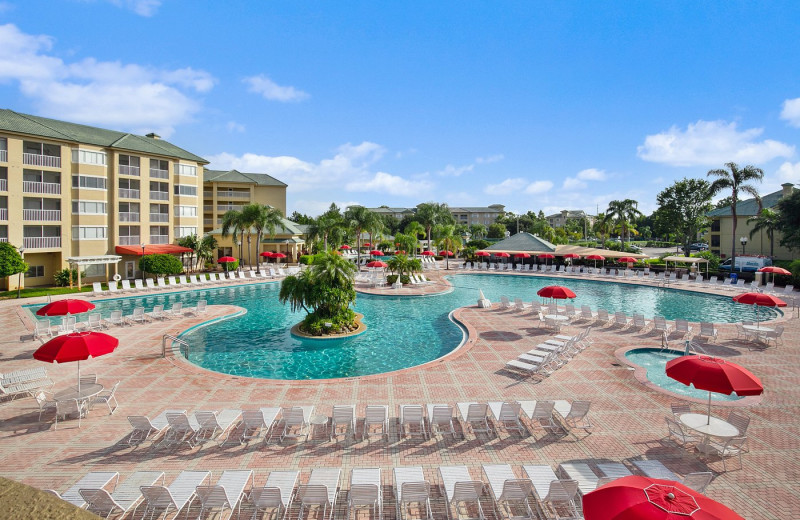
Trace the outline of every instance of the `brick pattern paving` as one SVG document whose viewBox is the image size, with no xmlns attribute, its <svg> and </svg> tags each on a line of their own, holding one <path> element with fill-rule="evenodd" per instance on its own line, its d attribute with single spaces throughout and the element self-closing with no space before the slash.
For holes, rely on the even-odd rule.
<svg viewBox="0 0 800 520">
<path fill-rule="evenodd" d="M 787 312 L 784 344 L 776 348 L 751 350 L 736 338 L 734 326 L 721 325 L 719 340 L 708 348 L 749 368 L 761 378 L 767 390 L 759 403 L 744 409 L 753 419 L 748 432 L 750 452 L 744 455 L 741 470 L 737 459 L 729 459 L 727 473 L 718 459 L 702 460 L 695 454 L 666 440 L 665 416 L 674 397 L 645 387 L 614 353 L 626 346 L 659 346 L 661 337 L 651 332 L 621 331 L 609 325 L 592 331 L 593 344 L 541 383 L 504 370 L 505 362 L 530 349 L 549 335 L 522 312 L 464 307 L 455 314 L 468 327 L 470 339 L 459 351 L 424 366 L 388 374 L 327 381 L 276 381 L 251 379 L 207 372 L 173 356 L 161 358 L 161 335 L 175 333 L 205 320 L 238 312 L 236 307 L 212 306 L 206 315 L 109 329 L 121 342 L 115 353 L 81 363 L 83 373 L 96 373 L 107 387 L 121 380 L 117 395 L 121 407 L 109 416 L 102 406 L 94 409 L 78 430 L 77 421 L 65 421 L 55 431 L 49 416 L 39 423 L 37 403 L 29 397 L 0 405 L 0 466 L 3 475 L 38 487 L 64 490 L 89 470 L 118 470 L 123 478 L 135 470 L 164 470 L 168 481 L 184 469 L 226 470 L 255 469 L 257 485 L 263 485 L 270 470 L 300 469 L 302 482 L 314 467 L 341 467 L 343 489 L 347 489 L 351 467 L 382 467 L 386 517 L 394 517 L 391 467 L 421 465 L 431 483 L 438 484 L 438 465 L 464 464 L 478 480 L 482 463 L 509 463 L 522 477 L 520 464 L 548 464 L 556 468 L 560 462 L 623 462 L 632 468 L 631 460 L 658 459 L 680 476 L 695 471 L 713 471 L 715 478 L 705 492 L 749 519 L 794 519 L 800 502 L 800 355 L 800 321 Z M 129 448 L 125 442 L 130 429 L 126 415 L 154 416 L 166 409 L 184 408 L 188 411 L 290 405 L 315 405 L 315 413 L 330 414 L 332 405 L 355 403 L 359 417 L 367 404 L 389 404 L 392 423 L 389 439 L 354 440 L 341 437 L 330 443 L 319 429 L 308 442 L 207 444 L 197 448 Z M 592 433 L 550 433 L 527 421 L 528 435 L 501 432 L 491 437 L 462 432 L 456 440 L 439 436 L 424 440 L 398 437 L 397 404 L 501 400 L 546 399 L 591 400 Z M 0 302 L 0 325 L 7 332 L 0 348 L 0 372 L 37 366 L 31 355 L 40 342 L 20 339 L 31 331 L 30 319 L 15 300 Z M 72 384 L 76 367 L 71 363 L 47 366 L 56 389 Z M 431 273 L 437 283 L 394 291 L 390 294 L 416 294 L 448 289 L 441 270 Z M 438 487 L 433 511 L 437 520 L 447 517 Z M 341 492 L 336 517 L 344 517 L 345 494 Z M 578 333 L 586 323 L 574 322 L 563 333 Z M 715 403 L 714 412 L 724 417 L 730 408 Z M 241 518 L 249 518 L 251 512 L 243 508 Z M 387 292 L 391 289 L 377 288 L 368 292 Z"/>
</svg>

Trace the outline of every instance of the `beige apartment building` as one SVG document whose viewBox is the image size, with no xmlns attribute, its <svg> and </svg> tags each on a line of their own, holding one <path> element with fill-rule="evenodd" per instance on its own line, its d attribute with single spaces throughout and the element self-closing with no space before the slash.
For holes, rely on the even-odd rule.
<svg viewBox="0 0 800 520">
<path fill-rule="evenodd" d="M 475 207 L 449 206 L 449 210 L 453 217 L 456 224 L 473 225 L 483 225 L 488 227 L 496 222 L 497 218 L 501 216 L 505 210 L 505 206 L 500 204 L 494 204 L 484 207 Z M 402 207 L 394 207 L 382 206 L 375 208 L 367 208 L 371 211 L 380 214 L 389 215 L 401 221 L 405 216 L 416 214 L 417 207 L 412 208 Z"/>
<path fill-rule="evenodd" d="M 117 273 L 127 279 L 139 276 L 138 259 L 144 253 L 169 252 L 176 253 L 184 250 L 173 243 L 180 237 L 201 232 L 199 207 L 203 168 L 207 161 L 152 134 L 143 136 L 71 123 L 0 109 L 0 241 L 6 241 L 21 249 L 30 269 L 22 280 L 26 286 L 52 285 L 54 273 L 71 265 L 79 268 L 88 281 L 106 280 Z M 11 277 L 5 281 L 8 289 L 16 289 L 18 277 Z"/>
</svg>

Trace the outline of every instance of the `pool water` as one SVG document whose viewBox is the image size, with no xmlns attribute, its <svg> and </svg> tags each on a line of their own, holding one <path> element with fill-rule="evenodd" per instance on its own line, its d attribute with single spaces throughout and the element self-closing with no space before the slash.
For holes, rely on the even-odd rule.
<svg viewBox="0 0 800 520">
<path fill-rule="evenodd" d="M 558 277 L 535 277 L 477 274 L 460 274 L 449 278 L 454 288 L 444 294 L 416 297 L 357 295 L 355 310 L 363 314 L 367 330 L 360 335 L 339 339 L 320 340 L 299 338 L 290 334 L 290 328 L 304 318 L 304 312 L 292 312 L 278 301 L 279 283 L 265 283 L 228 287 L 212 287 L 165 294 L 157 293 L 97 301 L 97 311 L 107 318 L 114 309 L 121 309 L 124 315 L 131 315 L 135 306 L 144 306 L 147 312 L 160 303 L 168 310 L 175 302 L 183 302 L 184 307 L 194 306 L 199 299 L 206 299 L 210 305 L 217 304 L 237 305 L 248 310 L 245 314 L 192 329 L 181 337 L 190 344 L 188 360 L 204 368 L 233 375 L 277 379 L 321 379 L 360 376 L 398 370 L 434 360 L 456 349 L 464 338 L 463 329 L 448 318 L 453 309 L 477 303 L 479 288 L 491 301 L 498 302 L 501 295 L 540 301 L 535 292 L 546 285 L 561 284 L 576 292 L 575 306 L 588 305 L 594 310 L 602 307 L 611 312 L 642 313 L 648 318 L 662 314 L 668 319 L 683 318 L 694 321 L 732 322 L 755 319 L 752 307 L 733 303 L 732 298 L 663 288 L 634 286 Z M 776 315 L 773 309 L 761 309 L 761 320 Z M 28 306 L 32 313 L 41 306 Z"/>
<path fill-rule="evenodd" d="M 699 390 L 668 377 L 666 373 L 666 364 L 671 360 L 683 356 L 683 352 L 650 348 L 640 348 L 628 351 L 625 355 L 627 359 L 633 363 L 646 369 L 647 379 L 654 384 L 664 389 L 679 395 L 707 400 L 709 396 L 709 391 Z M 728 395 L 711 392 L 711 400 L 722 401 L 735 401 L 743 398 L 734 394 Z"/>
</svg>

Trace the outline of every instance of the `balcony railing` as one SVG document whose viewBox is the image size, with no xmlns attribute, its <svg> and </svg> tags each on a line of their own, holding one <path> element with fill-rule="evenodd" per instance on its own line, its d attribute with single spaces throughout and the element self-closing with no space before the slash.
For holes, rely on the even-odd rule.
<svg viewBox="0 0 800 520">
<path fill-rule="evenodd" d="M 213 205 L 204 205 L 203 208 L 204 211 L 207 212 L 212 212 L 213 210 Z"/>
<path fill-rule="evenodd" d="M 150 168 L 150 177 L 152 178 L 167 179 L 169 178 L 169 174 L 168 170 Z"/>
<path fill-rule="evenodd" d="M 232 210 L 240 211 L 244 206 L 240 205 L 218 205 L 216 209 L 220 212 L 226 212 Z"/>
<path fill-rule="evenodd" d="M 206 199 L 211 199 L 213 194 L 212 195 L 212 191 L 204 191 L 203 193 L 203 197 Z"/>
<path fill-rule="evenodd" d="M 0 237 L 0 242 L 4 242 L 7 243 L 8 241 L 8 237 Z"/>
<path fill-rule="evenodd" d="M 8 162 L 7 156 L 8 158 L 7 150 L 0 150 L 0 162 Z"/>
<path fill-rule="evenodd" d="M 140 222 L 140 213 L 136 212 L 119 212 L 119 220 L 122 222 Z"/>
<path fill-rule="evenodd" d="M 169 243 L 169 239 L 168 235 L 150 235 L 150 239 L 149 243 L 152 244 L 167 244 Z"/>
<path fill-rule="evenodd" d="M 140 190 L 134 189 L 125 189 L 119 188 L 119 197 L 129 199 L 140 199 Z"/>
<path fill-rule="evenodd" d="M 61 183 L 53 183 L 30 181 L 23 181 L 23 192 L 26 193 L 53 194 L 61 194 Z"/>
<path fill-rule="evenodd" d="M 250 199 L 250 191 L 243 192 L 231 191 L 233 192 L 217 191 L 217 199 Z"/>
<path fill-rule="evenodd" d="M 39 154 L 23 153 L 23 164 L 30 165 L 53 168 L 61 168 L 61 157 L 57 156 L 52 156 Z"/>
<path fill-rule="evenodd" d="M 203 219 L 203 224 L 206 225 L 213 225 L 213 219 Z"/>
<path fill-rule="evenodd" d="M 28 209 L 23 209 L 23 220 L 28 221 L 61 221 L 61 210 Z"/>
<path fill-rule="evenodd" d="M 28 249 L 61 248 L 61 237 L 23 237 L 23 246 Z"/>
<path fill-rule="evenodd" d="M 8 191 L 8 183 L 7 179 L 0 179 L 0 191 Z"/>
<path fill-rule="evenodd" d="M 119 237 L 120 245 L 140 245 L 141 241 L 139 236 L 121 236 Z"/>
<path fill-rule="evenodd" d="M 150 191 L 150 199 L 153 200 L 169 200 L 169 192 L 157 191 Z"/>
<path fill-rule="evenodd" d="M 136 166 L 120 165 L 119 168 L 119 172 L 121 175 L 140 176 L 140 167 Z"/>
<path fill-rule="evenodd" d="M 169 214 L 161 213 L 150 213 L 150 221 L 153 222 L 169 222 Z"/>
<path fill-rule="evenodd" d="M 8 209 L 6 208 L 0 208 L 0 220 L 4 220 L 2 221 L 8 220 Z"/>
</svg>

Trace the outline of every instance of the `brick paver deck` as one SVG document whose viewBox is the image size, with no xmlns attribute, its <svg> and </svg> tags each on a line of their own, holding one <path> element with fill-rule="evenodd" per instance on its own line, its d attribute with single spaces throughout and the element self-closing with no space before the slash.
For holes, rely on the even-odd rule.
<svg viewBox="0 0 800 520">
<path fill-rule="evenodd" d="M 119 470 L 122 479 L 135 470 L 164 470 L 168 481 L 184 469 L 211 469 L 216 476 L 224 469 L 255 469 L 256 483 L 263 486 L 270 470 L 302 469 L 301 482 L 314 467 L 342 467 L 342 488 L 347 489 L 352 467 L 383 467 L 386 518 L 394 518 L 391 467 L 421 465 L 427 478 L 438 486 L 438 465 L 468 465 L 474 479 L 482 477 L 480 466 L 487 463 L 509 463 L 521 474 L 520 464 L 549 464 L 555 468 L 562 462 L 623 462 L 632 468 L 631 460 L 658 459 L 680 476 L 695 471 L 714 471 L 714 480 L 705 492 L 749 519 L 795 519 L 800 505 L 800 321 L 789 312 L 780 320 L 786 327 L 783 344 L 777 348 L 751 350 L 736 338 L 733 325 L 720 326 L 720 338 L 707 349 L 747 367 L 763 380 L 766 390 L 759 402 L 744 409 L 753 418 L 748 432 L 750 453 L 745 453 L 741 470 L 737 459 L 729 459 L 727 473 L 718 459 L 702 460 L 697 455 L 666 440 L 665 416 L 674 397 L 644 386 L 615 354 L 624 347 L 661 345 L 658 334 L 623 331 L 610 326 L 592 330 L 593 344 L 541 383 L 504 370 L 505 362 L 532 348 L 548 335 L 523 313 L 495 308 L 464 307 L 455 314 L 469 329 L 470 340 L 458 351 L 427 365 L 389 374 L 325 381 L 280 381 L 249 379 L 204 371 L 175 356 L 160 358 L 162 333 L 176 333 L 204 320 L 238 311 L 234 306 L 211 306 L 207 315 L 110 329 L 121 341 L 115 353 L 81 363 L 83 373 L 95 373 L 107 387 L 121 380 L 117 396 L 120 406 L 112 416 L 100 405 L 77 428 L 77 421 L 63 421 L 55 431 L 49 416 L 38 422 L 39 410 L 33 398 L 20 399 L 0 406 L 0 474 L 42 488 L 65 489 L 90 470 Z M 315 412 L 330 415 L 332 404 L 355 404 L 359 418 L 367 404 L 388 404 L 393 423 L 390 439 L 325 441 L 321 432 L 308 442 L 230 444 L 220 447 L 213 442 L 194 449 L 129 448 L 125 442 L 130 429 L 126 415 L 156 415 L 165 409 L 210 410 L 288 405 L 315 405 Z M 591 401 L 592 433 L 550 434 L 528 422 L 529 436 L 504 433 L 490 437 L 468 434 L 455 440 L 438 436 L 425 440 L 397 437 L 397 404 L 508 400 L 559 399 Z M 19 339 L 31 330 L 30 320 L 17 301 L 0 301 L 0 324 L 5 332 L 0 351 L 0 372 L 37 366 L 31 355 L 41 342 Z M 71 363 L 46 366 L 57 388 L 72 384 L 77 367 Z M 437 283 L 391 292 L 395 294 L 441 291 L 448 288 L 439 271 L 431 274 Z M 435 491 L 434 512 L 436 520 L 447 518 L 439 490 Z M 336 518 L 344 518 L 345 492 L 340 494 Z M 576 334 L 587 323 L 575 322 L 564 330 Z M 730 408 L 715 403 L 714 412 L 723 417 Z M 380 287 L 369 292 L 388 292 L 392 290 Z M 244 508 L 241 516 L 249 518 L 251 510 Z"/>
</svg>

